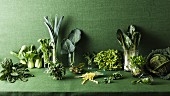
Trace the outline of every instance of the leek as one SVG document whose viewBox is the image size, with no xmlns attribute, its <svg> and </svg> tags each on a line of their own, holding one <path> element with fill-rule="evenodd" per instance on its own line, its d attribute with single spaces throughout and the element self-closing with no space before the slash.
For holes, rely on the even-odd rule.
<svg viewBox="0 0 170 96">
<path fill-rule="evenodd" d="M 55 63 L 56 63 L 56 59 L 57 61 L 56 57 L 57 57 L 56 54 L 57 56 L 56 52 L 58 48 L 58 43 L 59 33 L 59 29 L 62 21 L 64 17 L 64 16 L 61 17 L 59 21 L 58 20 L 58 16 L 55 17 L 54 27 L 53 27 L 51 22 L 48 17 L 49 16 L 46 16 L 44 17 L 45 21 L 46 22 L 44 22 L 48 29 L 48 31 L 50 35 L 50 43 L 49 43 L 52 47 L 52 62 Z"/>
</svg>

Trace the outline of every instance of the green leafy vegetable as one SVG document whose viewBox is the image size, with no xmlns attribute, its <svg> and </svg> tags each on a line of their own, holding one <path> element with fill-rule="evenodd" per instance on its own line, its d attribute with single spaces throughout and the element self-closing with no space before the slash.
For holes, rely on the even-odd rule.
<svg viewBox="0 0 170 96">
<path fill-rule="evenodd" d="M 130 57 L 131 67 L 130 65 L 131 69 L 132 75 L 137 77 L 144 73 L 144 65 L 146 64 L 145 59 L 143 56 L 132 56 L 134 57 Z"/>
<path fill-rule="evenodd" d="M 13 64 L 12 59 L 7 59 L 6 57 L 2 63 L 1 61 L 1 65 L 3 69 L 2 70 L 0 73 L 1 73 L 0 80 L 5 81 L 9 81 L 7 82 L 13 83 L 17 80 L 20 79 L 20 80 L 25 82 L 29 80 L 26 78 L 30 77 L 34 77 L 34 75 L 30 74 L 28 68 L 27 70 L 27 66 L 23 64 L 19 63 Z"/>
<path fill-rule="evenodd" d="M 136 67 L 141 68 L 146 64 L 145 59 L 143 56 L 132 56 L 134 57 L 130 57 L 131 65 L 132 68 Z"/>
<path fill-rule="evenodd" d="M 28 47 L 25 45 L 23 45 L 18 52 L 11 51 L 10 54 L 11 54 L 18 58 L 19 60 L 20 58 L 20 63 L 25 64 L 26 64 L 27 60 L 25 57 L 27 50 L 28 52 Z"/>
<path fill-rule="evenodd" d="M 169 47 L 164 49 L 160 49 L 152 50 L 152 51 L 147 57 L 147 62 L 146 67 L 148 71 L 158 76 L 163 79 L 170 79 L 170 49 Z"/>
<path fill-rule="evenodd" d="M 44 62 L 44 67 L 46 67 L 46 63 L 48 65 L 50 61 L 50 59 L 52 55 L 52 50 L 51 52 L 52 48 L 50 45 L 50 43 L 49 39 L 40 39 L 37 41 L 41 44 L 40 45 L 38 49 L 39 50 L 41 50 L 43 54 L 41 58 L 43 58 Z"/>
<path fill-rule="evenodd" d="M 85 64 L 84 63 L 80 63 L 79 65 L 71 67 L 69 69 L 71 72 L 77 74 L 84 73 L 84 72 L 83 68 Z"/>
<path fill-rule="evenodd" d="M 151 85 L 153 82 L 154 81 L 152 76 L 147 76 L 149 77 L 140 78 L 139 80 L 135 80 L 130 83 L 135 84 L 141 83 Z"/>
<path fill-rule="evenodd" d="M 30 51 L 26 52 L 25 58 L 27 58 L 27 62 L 28 68 L 34 68 L 34 58 L 36 54 L 36 49 L 34 47 L 36 46 L 30 46 Z"/>
<path fill-rule="evenodd" d="M 76 44 L 80 41 L 81 37 L 81 31 L 79 29 L 75 29 L 73 30 L 72 30 L 68 37 L 68 39 L 64 39 L 61 44 L 61 54 L 68 54 L 69 62 L 69 63 L 71 66 L 72 68 L 74 63 L 75 52 Z"/>
<path fill-rule="evenodd" d="M 99 69 L 110 70 L 121 70 L 122 68 L 122 61 L 121 63 L 122 58 L 120 52 L 117 50 L 110 50 L 110 49 L 107 51 L 102 51 L 98 53 L 97 54 L 95 58 L 94 57 L 94 62 L 98 64 L 97 65 L 99 66 Z"/>
<path fill-rule="evenodd" d="M 76 43 L 78 43 L 80 41 L 81 37 L 81 31 L 79 29 L 75 29 L 73 30 L 72 30 L 68 37 L 68 39 L 74 44 L 72 45 L 76 45 Z"/>
<path fill-rule="evenodd" d="M 68 54 L 75 51 L 75 47 L 72 42 L 68 39 L 64 39 L 61 45 L 63 46 L 61 46 L 62 48 L 62 52 L 61 50 L 62 54 Z"/>
<path fill-rule="evenodd" d="M 37 68 L 41 68 L 42 66 L 42 59 L 38 56 L 37 55 L 35 62 L 35 67 Z"/>
<path fill-rule="evenodd" d="M 50 65 L 46 71 L 46 72 L 50 74 L 51 77 L 52 75 L 53 79 L 58 80 L 59 80 L 63 79 L 63 75 L 65 75 L 66 71 L 66 69 L 64 67 L 62 63 L 57 61 L 56 63 L 50 62 Z"/>
<path fill-rule="evenodd" d="M 129 58 L 129 57 L 134 56 L 138 53 L 135 53 L 138 51 L 136 51 L 138 48 L 141 37 L 141 34 L 140 33 L 135 31 L 135 27 L 132 25 L 130 25 L 129 28 L 129 32 L 123 33 L 125 32 L 122 32 L 119 28 L 117 31 L 117 38 L 124 51 L 125 60 L 124 64 L 125 62 L 124 66 L 124 70 L 128 71 L 131 70 L 129 66 L 130 65 Z"/>
<path fill-rule="evenodd" d="M 84 57 L 87 61 L 88 67 L 88 69 L 91 69 L 92 68 L 92 64 L 96 55 L 96 53 L 95 52 L 91 53 L 89 52 L 85 54 L 84 53 Z"/>
<path fill-rule="evenodd" d="M 124 78 L 123 77 L 123 76 L 120 72 L 116 72 L 111 75 L 112 76 L 106 77 L 104 79 L 104 83 L 106 84 L 111 83 L 112 80 L 116 80 Z"/>
<path fill-rule="evenodd" d="M 28 46 L 24 45 L 20 48 L 19 52 L 15 52 L 11 51 L 10 53 L 15 56 L 19 59 L 20 59 L 20 63 L 25 64 L 27 64 L 28 68 L 34 68 L 35 64 L 35 61 L 38 60 L 40 61 L 40 55 L 38 54 L 40 54 L 37 50 L 34 45 Z M 39 69 L 42 65 L 42 62 L 39 62 Z"/>
</svg>

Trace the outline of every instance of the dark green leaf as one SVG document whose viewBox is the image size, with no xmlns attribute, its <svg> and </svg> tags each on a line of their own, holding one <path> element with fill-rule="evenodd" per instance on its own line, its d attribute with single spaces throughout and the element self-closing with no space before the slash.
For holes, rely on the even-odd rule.
<svg viewBox="0 0 170 96">
<path fill-rule="evenodd" d="M 61 44 L 62 52 L 61 50 L 62 53 L 60 54 L 67 54 L 71 52 L 74 52 L 75 48 L 75 47 L 69 39 L 64 39 Z"/>
<path fill-rule="evenodd" d="M 22 77 L 24 77 L 25 73 L 29 71 L 25 71 L 26 69 L 25 65 L 24 65 L 20 63 L 13 64 L 12 59 L 4 59 L 4 60 L 1 65 L 5 65 L 4 66 L 1 72 L 3 74 L 0 76 L 0 80 L 5 80 L 11 83 L 13 83 L 17 80 Z M 27 74 L 29 74 L 28 72 Z"/>
<path fill-rule="evenodd" d="M 139 45 L 141 37 L 141 34 L 139 32 L 135 32 L 133 36 L 134 40 L 133 38 L 133 43 L 136 50 Z"/>
<path fill-rule="evenodd" d="M 81 38 L 81 31 L 79 29 L 76 29 L 72 30 L 68 37 L 69 40 L 75 45 Z"/>
<path fill-rule="evenodd" d="M 132 43 L 131 39 L 124 33 L 119 29 L 117 31 L 117 38 L 119 42 L 123 48 L 124 50 L 128 50 L 130 47 Z"/>
</svg>

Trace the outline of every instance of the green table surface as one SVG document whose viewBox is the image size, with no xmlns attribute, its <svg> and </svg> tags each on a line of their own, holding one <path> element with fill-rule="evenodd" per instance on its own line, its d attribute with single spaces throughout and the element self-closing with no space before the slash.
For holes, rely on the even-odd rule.
<svg viewBox="0 0 170 96">
<path fill-rule="evenodd" d="M 4 81 L 0 81 L 0 91 L 3 92 L 110 92 L 115 93 L 113 92 L 120 93 L 127 93 L 131 92 L 142 93 L 148 92 L 146 93 L 155 93 L 153 92 L 160 93 L 169 93 L 170 91 L 170 81 L 168 80 L 163 80 L 159 78 L 155 77 L 154 78 L 154 83 L 151 85 L 140 84 L 132 85 L 131 82 L 133 80 L 137 80 L 137 78 L 132 77 L 131 73 L 129 72 L 119 71 L 124 75 L 124 79 L 119 80 L 115 80 L 111 83 L 109 84 L 105 84 L 102 82 L 104 77 L 110 75 L 115 72 L 118 72 L 116 71 L 101 71 L 104 72 L 105 76 L 101 77 L 95 78 L 95 80 L 99 81 L 99 84 L 96 84 L 90 81 L 88 81 L 83 85 L 81 84 L 82 80 L 81 78 L 74 78 L 80 74 L 74 74 L 70 72 L 67 69 L 67 73 L 64 77 L 63 80 L 53 80 L 52 77 L 49 76 L 49 74 L 44 73 L 45 68 L 40 68 L 42 69 L 30 69 L 31 73 L 35 75 L 35 77 L 31 77 L 27 82 L 23 82 L 19 80 L 18 79 L 15 83 L 11 83 Z"/>
</svg>

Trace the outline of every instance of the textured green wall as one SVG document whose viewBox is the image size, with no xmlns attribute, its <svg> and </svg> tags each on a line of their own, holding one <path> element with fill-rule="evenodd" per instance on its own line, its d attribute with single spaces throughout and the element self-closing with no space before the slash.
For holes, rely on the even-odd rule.
<svg viewBox="0 0 170 96">
<path fill-rule="evenodd" d="M 116 32 L 119 28 L 125 31 L 130 24 L 133 24 L 137 26 L 137 30 L 142 33 L 142 40 L 140 44 L 140 51 L 143 55 L 147 55 L 152 49 L 160 48 L 164 48 L 169 46 L 170 42 L 169 38 L 170 34 L 169 29 L 170 31 L 170 0 L 0 0 L 0 58 L 1 60 L 5 57 L 13 58 L 14 60 L 18 60 L 8 53 L 12 50 L 17 50 L 24 44 L 29 45 L 34 44 L 38 47 L 39 43 L 36 41 L 40 38 L 50 38 L 46 27 L 43 22 L 44 22 L 43 17 L 47 15 L 53 18 L 56 13 L 60 16 L 64 15 L 65 17 L 61 27 L 60 33 L 62 34 L 61 39 L 68 35 L 72 29 L 77 28 L 82 29 L 83 31 L 82 39 L 79 43 L 76 50 L 80 54 L 75 54 L 78 56 L 88 51 L 98 51 L 110 49 L 117 49 L 122 50 L 116 38 Z M 79 62 L 83 59 L 79 58 Z"/>
</svg>

